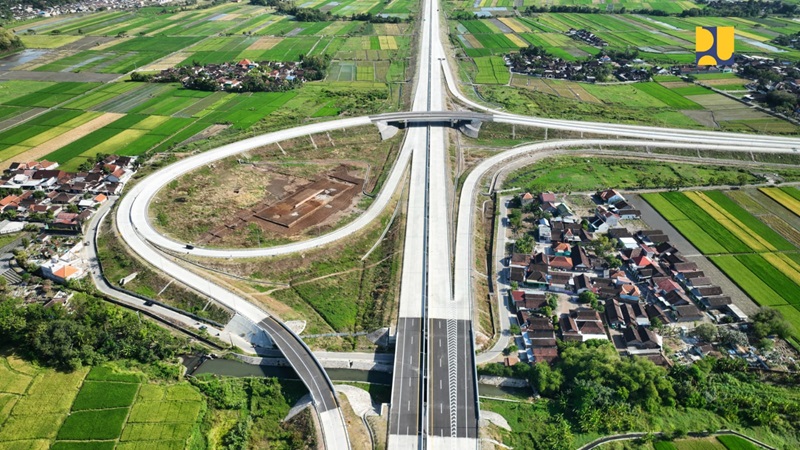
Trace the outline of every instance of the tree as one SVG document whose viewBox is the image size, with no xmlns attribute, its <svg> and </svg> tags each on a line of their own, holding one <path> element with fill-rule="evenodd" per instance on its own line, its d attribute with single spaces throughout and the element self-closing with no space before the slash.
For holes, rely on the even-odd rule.
<svg viewBox="0 0 800 450">
<path fill-rule="evenodd" d="M 558 295 L 554 293 L 547 293 L 545 298 L 547 303 L 549 307 L 553 310 L 557 309 L 558 305 Z"/>
<path fill-rule="evenodd" d="M 514 209 L 511 210 L 508 216 L 510 226 L 515 233 L 518 232 L 522 225 L 522 213 L 520 209 Z"/>
<path fill-rule="evenodd" d="M 564 381 L 564 377 L 561 371 L 552 369 L 546 362 L 541 362 L 534 364 L 529 379 L 531 386 L 541 395 L 552 395 L 559 392 Z"/>
<path fill-rule="evenodd" d="M 580 303 L 591 303 L 595 302 L 596 303 L 598 299 L 597 295 L 593 292 L 588 290 L 579 294 L 578 299 Z"/>
<path fill-rule="evenodd" d="M 791 325 L 785 320 L 780 312 L 771 308 L 761 308 L 752 318 L 753 321 L 754 333 L 758 338 L 763 338 L 767 336 L 774 335 L 784 339 L 791 333 Z"/>
<path fill-rule="evenodd" d="M 656 330 L 660 330 L 664 325 L 662 321 L 658 317 L 654 317 L 651 321 L 651 328 Z"/>
<path fill-rule="evenodd" d="M 518 347 L 514 344 L 511 344 L 511 345 L 507 347 L 503 350 L 503 354 L 506 356 L 510 356 L 509 355 L 517 352 L 518 351 Z"/>
<path fill-rule="evenodd" d="M 518 335 L 521 333 L 521 329 L 519 325 L 515 324 L 512 324 L 509 328 L 510 333 L 513 335 Z"/>
<path fill-rule="evenodd" d="M 530 254 L 532 252 L 534 243 L 533 238 L 527 233 L 515 241 L 515 251 L 518 253 Z"/>
<path fill-rule="evenodd" d="M 718 331 L 718 336 L 720 343 L 726 346 L 732 347 L 741 346 L 747 346 L 749 343 L 746 334 L 738 330 L 733 329 L 728 327 L 720 327 Z"/>
<path fill-rule="evenodd" d="M 714 342 L 717 338 L 718 335 L 717 326 L 709 323 L 703 323 L 694 328 L 691 334 L 704 342 Z"/>
<path fill-rule="evenodd" d="M 0 52 L 5 52 L 14 51 L 23 48 L 24 46 L 20 38 L 10 31 L 4 28 L 0 27 Z"/>
</svg>

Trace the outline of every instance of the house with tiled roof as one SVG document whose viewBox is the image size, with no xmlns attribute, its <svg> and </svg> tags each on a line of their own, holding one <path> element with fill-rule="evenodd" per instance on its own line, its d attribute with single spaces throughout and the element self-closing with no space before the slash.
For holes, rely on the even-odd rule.
<svg viewBox="0 0 800 450">
<path fill-rule="evenodd" d="M 662 337 L 647 327 L 640 326 L 629 326 L 624 329 L 623 336 L 628 354 L 633 355 L 637 355 L 647 353 L 660 353 L 662 346 Z"/>
<path fill-rule="evenodd" d="M 598 311 L 590 308 L 579 308 L 571 310 L 568 314 L 562 315 L 559 322 L 563 340 L 575 340 L 584 342 L 591 339 L 608 339 L 604 327 L 603 323 Z"/>
</svg>

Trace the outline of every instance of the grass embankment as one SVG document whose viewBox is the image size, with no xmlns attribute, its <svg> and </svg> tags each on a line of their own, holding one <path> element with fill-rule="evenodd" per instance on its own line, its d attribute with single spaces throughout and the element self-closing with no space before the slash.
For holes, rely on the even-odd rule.
<svg viewBox="0 0 800 450">
<path fill-rule="evenodd" d="M 512 172 L 506 179 L 504 187 L 518 187 L 533 192 L 550 191 L 557 192 L 594 191 L 611 187 L 619 189 L 665 187 L 670 185 L 689 186 L 756 183 L 761 179 L 747 170 L 728 166 L 716 166 L 616 158 L 580 157 L 562 156 L 544 160 Z"/>
<path fill-rule="evenodd" d="M 123 286 L 126 289 L 170 305 L 201 317 L 207 318 L 224 324 L 233 316 L 230 312 L 193 292 L 186 289 L 175 283 L 171 283 L 169 278 L 160 275 L 127 251 L 114 231 L 111 214 L 107 219 L 97 240 L 98 246 L 98 257 L 102 264 L 104 273 L 109 282 L 118 286 L 121 279 L 135 273 L 137 274 L 135 278 Z"/>
</svg>

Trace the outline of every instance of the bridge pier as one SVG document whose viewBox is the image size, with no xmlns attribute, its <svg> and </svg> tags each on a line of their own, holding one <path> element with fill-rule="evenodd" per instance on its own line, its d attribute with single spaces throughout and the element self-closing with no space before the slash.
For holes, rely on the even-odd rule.
<svg viewBox="0 0 800 450">
<path fill-rule="evenodd" d="M 375 123 L 378 128 L 382 140 L 386 140 L 391 138 L 395 136 L 399 130 L 399 128 L 393 125 L 391 125 L 385 121 L 379 121 Z"/>
<path fill-rule="evenodd" d="M 483 122 L 479 120 L 471 120 L 473 121 L 463 123 L 458 129 L 464 134 L 469 137 L 474 139 L 478 138 L 479 131 L 481 126 Z"/>
</svg>

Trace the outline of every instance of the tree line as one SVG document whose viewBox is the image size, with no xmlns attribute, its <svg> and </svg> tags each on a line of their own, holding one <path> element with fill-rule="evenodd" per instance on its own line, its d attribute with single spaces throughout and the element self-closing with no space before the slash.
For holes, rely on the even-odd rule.
<svg viewBox="0 0 800 450">
<path fill-rule="evenodd" d="M 342 20 L 363 21 L 373 23 L 402 23 L 404 19 L 394 16 L 390 16 L 378 15 L 367 12 L 345 16 L 334 14 L 329 11 L 325 12 L 318 9 L 297 7 L 292 1 L 276 0 L 250 0 L 250 4 L 254 5 L 274 7 L 276 12 L 288 15 L 292 15 L 296 21 L 303 22 L 317 22 Z M 410 16 L 406 21 L 413 20 Z"/>
<path fill-rule="evenodd" d="M 149 363 L 172 358 L 187 345 L 186 341 L 178 338 L 151 322 L 142 320 L 134 313 L 109 304 L 94 296 L 76 292 L 71 299 L 69 309 L 59 304 L 46 308 L 38 303 L 26 305 L 20 299 L 0 296 L 0 345 L 13 347 L 22 355 L 43 365 L 64 370 L 73 370 L 84 365 L 94 365 L 109 360 L 130 359 L 145 363 Z"/>
<path fill-rule="evenodd" d="M 566 421 L 567 429 L 551 435 L 549 439 L 558 438 L 552 445 L 534 444 L 536 449 L 572 448 L 572 432 L 609 434 L 634 430 L 642 421 L 679 408 L 695 408 L 712 412 L 732 423 L 750 427 L 759 426 L 769 427 L 772 432 L 796 434 L 795 424 L 800 423 L 800 400 L 791 389 L 800 381 L 798 374 L 789 374 L 782 382 L 787 386 L 765 383 L 758 372 L 747 371 L 747 362 L 741 359 L 707 357 L 689 366 L 677 364 L 668 370 L 642 357 L 621 357 L 610 341 L 592 340 L 583 343 L 558 342 L 560 358 L 551 366 L 545 363 L 530 365 L 521 362 L 509 368 L 497 363 L 479 367 L 480 374 L 528 378 L 533 388 L 546 400 L 550 413 Z M 697 424 L 698 429 L 682 431 L 703 431 L 703 424 Z"/>
</svg>

